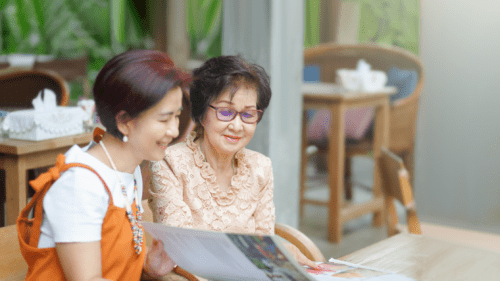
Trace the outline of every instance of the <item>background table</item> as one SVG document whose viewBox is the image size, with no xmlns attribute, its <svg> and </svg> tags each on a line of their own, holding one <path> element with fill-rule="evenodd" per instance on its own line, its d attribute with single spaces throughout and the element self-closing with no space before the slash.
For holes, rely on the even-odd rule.
<svg viewBox="0 0 500 281">
<path fill-rule="evenodd" d="M 82 134 L 40 141 L 27 141 L 4 138 L 0 138 L 0 169 L 5 170 L 6 204 L 6 225 L 15 224 L 19 213 L 26 206 L 27 202 L 26 193 L 27 195 L 27 171 L 30 169 L 45 167 L 54 165 L 58 154 L 64 154 L 69 148 L 75 144 L 82 146 L 87 145 L 92 138 L 92 132 Z"/>
<path fill-rule="evenodd" d="M 500 254 L 495 252 L 433 238 L 422 235 L 417 235 L 404 233 L 399 234 L 343 257 L 339 259 L 353 263 L 402 274 L 411 278 L 424 281 L 437 280 L 435 281 L 458 280 L 500 280 Z"/>
<path fill-rule="evenodd" d="M 374 161 L 374 183 L 372 200 L 359 204 L 343 204 L 345 148 L 345 121 L 344 117 L 346 109 L 356 107 L 375 107 L 375 113 L 373 158 L 377 159 L 380 154 L 380 147 L 388 145 L 389 123 L 389 95 L 397 92 L 395 87 L 387 87 L 375 92 L 349 92 L 332 83 L 305 83 L 302 86 L 303 102 L 301 165 L 300 200 L 301 218 L 304 204 L 326 205 L 329 209 L 328 222 L 328 240 L 335 243 L 341 243 L 342 227 L 344 222 L 369 213 L 374 213 L 374 225 L 381 226 L 384 220 L 382 215 L 384 204 L 380 184 L 380 175 L 378 161 Z M 306 130 L 306 112 L 310 109 L 328 109 L 331 114 L 328 149 L 328 172 L 330 191 L 329 198 L 325 201 L 307 199 L 304 197 L 307 159 L 306 149 L 308 144 Z"/>
</svg>

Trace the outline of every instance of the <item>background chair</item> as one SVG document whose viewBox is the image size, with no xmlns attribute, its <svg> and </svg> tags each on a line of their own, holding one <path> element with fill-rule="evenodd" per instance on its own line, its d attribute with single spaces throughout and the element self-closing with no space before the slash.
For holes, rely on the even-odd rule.
<svg viewBox="0 0 500 281">
<path fill-rule="evenodd" d="M 32 101 L 42 89 L 51 89 L 56 95 L 58 105 L 65 106 L 68 104 L 69 98 L 69 88 L 63 77 L 55 72 L 49 70 L 37 69 L 23 69 L 11 70 L 7 69 L 0 72 L 0 108 L 33 108 Z"/>
<path fill-rule="evenodd" d="M 374 44 L 337 44 L 327 43 L 304 50 L 304 66 L 319 66 L 320 82 L 336 83 L 337 69 L 355 69 L 359 60 L 363 59 L 371 65 L 372 70 L 381 70 L 392 75 L 395 69 L 401 72 L 411 71 L 416 73 L 417 80 L 412 91 L 403 82 L 396 86 L 400 89 L 396 96 L 401 97 L 391 103 L 390 109 L 389 149 L 402 157 L 412 180 L 413 170 L 413 161 L 416 125 L 419 98 L 424 79 L 423 68 L 417 56 L 401 48 L 393 46 L 385 46 Z M 346 198 L 351 199 L 350 170 L 352 157 L 359 154 L 366 155 L 372 150 L 372 135 L 368 134 L 365 138 L 354 142 L 346 142 L 345 160 L 346 188 Z M 319 144 L 318 147 L 321 151 L 326 144 Z"/>
<path fill-rule="evenodd" d="M 496 234 L 467 229 L 429 223 L 420 222 L 418 218 L 411 185 L 408 177 L 408 173 L 401 158 L 390 151 L 386 148 L 381 149 L 381 157 L 379 158 L 383 182 L 382 189 L 385 198 L 387 221 L 387 230 L 389 236 L 404 232 L 415 234 L 420 234 L 442 240 L 484 249 L 495 252 L 500 253 L 500 235 Z M 398 216 L 395 206 L 394 201 L 399 201 L 405 209 L 407 225 L 402 225 L 398 223 Z"/>
<path fill-rule="evenodd" d="M 15 110 L 33 108 L 32 101 L 42 89 L 51 89 L 56 95 L 57 104 L 61 106 L 67 106 L 69 99 L 69 88 L 63 77 L 57 73 L 49 70 L 37 69 L 17 69 L 7 68 L 0 70 L 0 108 L 8 111 Z M 4 226 L 4 218 L 5 212 L 4 208 L 5 196 L 5 191 L 4 180 L 0 181 L 0 226 Z M 35 178 L 37 173 L 38 175 L 43 169 L 39 171 L 29 170 L 29 179 Z M 4 179 L 6 174 L 1 171 Z M 28 185 L 27 189 L 32 192 Z"/>
<path fill-rule="evenodd" d="M 399 201 L 404 207 L 406 211 L 406 215 L 408 231 L 413 234 L 421 234 L 420 223 L 417 214 L 411 186 L 408 177 L 408 173 L 401 158 L 396 155 L 384 147 L 381 149 L 380 164 L 382 183 L 382 190 L 385 198 L 385 202 L 387 219 L 387 227 L 388 235 L 391 236 L 401 232 L 402 227 L 398 225 L 398 215 L 394 204 L 394 200 Z"/>
</svg>

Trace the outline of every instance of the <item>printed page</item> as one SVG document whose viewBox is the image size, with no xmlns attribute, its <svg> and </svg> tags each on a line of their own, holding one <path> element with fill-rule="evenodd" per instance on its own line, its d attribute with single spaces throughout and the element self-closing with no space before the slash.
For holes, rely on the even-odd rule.
<svg viewBox="0 0 500 281">
<path fill-rule="evenodd" d="M 246 255 L 246 256 L 256 267 L 265 272 L 266 276 L 272 280 L 315 280 L 298 263 L 280 242 L 276 236 L 260 235 L 227 234 L 237 248 Z"/>
<path fill-rule="evenodd" d="M 271 236 L 236 234 L 230 234 L 219 232 L 188 229 L 172 227 L 156 223 L 143 222 L 142 224 L 147 232 L 163 242 L 166 252 L 179 266 L 195 275 L 212 280 L 278 280 L 289 281 L 313 280 L 297 262 L 290 258 L 283 246 Z"/>
<path fill-rule="evenodd" d="M 343 281 L 347 280 L 352 281 L 390 281 L 394 280 L 403 281 L 413 281 L 415 280 L 402 275 L 376 269 L 355 264 L 350 263 L 343 261 L 334 259 L 330 259 L 329 262 L 322 263 L 318 263 L 321 269 L 319 270 L 315 270 L 310 268 L 306 268 L 306 271 L 310 274 L 314 276 L 315 280 L 322 281 Z"/>
</svg>

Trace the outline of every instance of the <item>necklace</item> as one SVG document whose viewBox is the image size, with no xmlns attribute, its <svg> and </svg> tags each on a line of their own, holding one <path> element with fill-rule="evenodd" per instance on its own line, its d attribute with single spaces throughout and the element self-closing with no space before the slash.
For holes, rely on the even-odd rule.
<svg viewBox="0 0 500 281">
<path fill-rule="evenodd" d="M 143 230 L 138 223 L 142 220 L 141 211 L 141 206 L 138 201 L 139 200 L 137 188 L 137 182 L 134 175 L 134 191 L 136 207 L 137 207 L 136 216 L 134 217 L 132 209 L 129 201 L 128 200 L 126 190 L 124 185 L 119 174 L 115 165 L 102 140 L 99 143 L 103 149 L 117 176 L 121 186 L 122 192 L 126 205 L 126 211 L 128 219 L 131 225 L 133 235 L 134 247 L 136 254 L 140 254 L 142 250 L 143 238 Z"/>
</svg>

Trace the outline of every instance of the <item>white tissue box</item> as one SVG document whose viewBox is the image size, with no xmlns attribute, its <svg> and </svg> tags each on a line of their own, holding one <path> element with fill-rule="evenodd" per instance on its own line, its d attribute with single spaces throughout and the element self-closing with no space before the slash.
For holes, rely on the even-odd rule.
<svg viewBox="0 0 500 281">
<path fill-rule="evenodd" d="M 356 70 L 338 69 L 337 72 L 337 81 L 341 86 L 350 91 L 364 91 L 371 92 L 379 90 L 385 87 L 387 80 L 387 75 L 382 71 L 372 70 L 367 73 L 365 77 Z"/>
<path fill-rule="evenodd" d="M 33 109 L 16 111 L 11 112 L 6 116 L 2 125 L 3 130 L 8 132 L 9 138 L 34 141 L 49 139 L 72 135 L 80 134 L 84 132 L 83 122 L 88 119 L 88 115 L 79 107 L 58 107 L 50 111 L 42 111 Z"/>
</svg>

